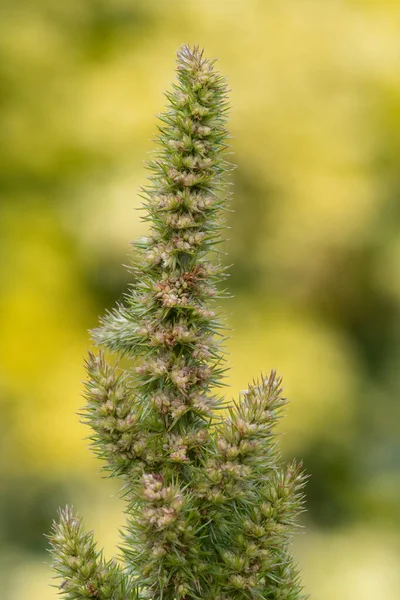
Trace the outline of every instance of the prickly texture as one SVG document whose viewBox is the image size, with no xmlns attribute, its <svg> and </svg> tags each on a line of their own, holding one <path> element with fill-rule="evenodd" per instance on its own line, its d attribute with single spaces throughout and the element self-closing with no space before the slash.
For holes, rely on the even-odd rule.
<svg viewBox="0 0 400 600">
<path fill-rule="evenodd" d="M 53 525 L 53 529 L 49 537 L 53 556 L 53 566 L 57 578 L 62 579 L 59 590 L 66 600 L 78 600 L 96 598 L 107 600 L 137 600 L 136 591 L 134 586 L 130 583 L 114 560 L 106 562 L 103 558 L 102 553 L 97 550 L 93 538 L 93 533 L 85 533 L 82 527 L 81 520 L 74 516 L 71 509 L 68 507 L 59 513 L 59 521 Z"/>
<path fill-rule="evenodd" d="M 220 411 L 226 405 L 217 393 L 225 370 L 222 346 L 223 329 L 213 307 L 216 298 L 222 295 L 218 284 L 227 276 L 217 257 L 228 196 L 225 174 L 232 168 L 226 159 L 228 133 L 225 127 L 228 107 L 226 82 L 198 48 L 183 47 L 178 53 L 177 80 L 167 95 L 168 107 L 160 117 L 158 129 L 158 148 L 149 164 L 150 183 L 143 191 L 145 219 L 150 224 L 149 236 L 136 243 L 132 271 L 135 279 L 122 304 L 106 316 L 94 334 L 96 344 L 124 358 L 125 369 L 107 362 L 102 350 L 87 360 L 86 406 L 82 418 L 91 427 L 93 450 L 103 459 L 110 475 L 122 477 L 128 517 L 121 547 L 125 569 L 119 569 L 114 562 L 106 563 L 94 548 L 92 535 L 84 534 L 79 523 L 67 509 L 54 529 L 52 548 L 56 572 L 64 579 L 60 589 L 72 600 L 91 597 L 118 600 L 136 596 L 168 600 L 186 600 L 197 598 L 216 600 L 238 599 L 299 600 L 303 597 L 289 545 L 302 504 L 303 474 L 296 463 L 281 467 L 273 429 L 285 404 L 280 383 L 274 372 L 254 383 L 226 413 Z"/>
</svg>

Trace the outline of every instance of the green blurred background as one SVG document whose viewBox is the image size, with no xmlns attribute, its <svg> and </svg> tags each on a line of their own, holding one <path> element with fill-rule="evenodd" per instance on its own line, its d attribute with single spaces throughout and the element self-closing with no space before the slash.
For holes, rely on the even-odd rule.
<svg viewBox="0 0 400 600">
<path fill-rule="evenodd" d="M 120 264 L 127 261 L 128 243 L 146 230 L 139 221 L 137 189 L 147 178 L 142 161 L 153 147 L 155 116 L 166 104 L 162 93 L 173 79 L 174 52 L 182 43 L 201 44 L 209 56 L 216 56 L 231 85 L 235 193 L 227 249 L 234 297 L 226 306 L 231 326 L 229 396 L 246 387 L 248 380 L 274 366 L 284 376 L 286 393 L 292 401 L 282 427 L 285 457 L 302 456 L 308 473 L 306 531 L 296 539 L 295 551 L 302 568 L 306 590 L 318 600 L 400 599 L 399 432 L 400 334 L 400 3 L 390 1 L 147 0 L 3 0 L 0 10 L 0 241 L 1 255 L 0 336 L 0 595 L 2 600 L 55 600 L 44 537 L 60 504 L 73 503 L 110 554 L 114 549 L 124 520 L 115 482 L 101 478 L 99 463 L 91 456 L 76 414 L 82 403 L 83 359 L 89 344 L 87 331 L 122 294 L 129 276 Z"/>
</svg>

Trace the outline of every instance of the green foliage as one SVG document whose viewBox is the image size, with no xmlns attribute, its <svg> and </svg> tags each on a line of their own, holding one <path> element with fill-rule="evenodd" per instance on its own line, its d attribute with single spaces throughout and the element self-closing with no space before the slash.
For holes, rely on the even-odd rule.
<svg viewBox="0 0 400 600">
<path fill-rule="evenodd" d="M 169 107 L 160 118 L 157 153 L 150 163 L 150 185 L 142 191 L 151 234 L 136 244 L 135 282 L 126 295 L 124 303 L 107 316 L 93 335 L 97 344 L 132 360 L 127 370 L 108 364 L 102 352 L 88 357 L 87 403 L 83 417 L 93 430 L 92 441 L 96 453 L 104 459 L 111 475 L 122 477 L 128 517 L 122 548 L 125 569 L 119 568 L 114 561 L 105 562 L 95 548 L 92 535 L 83 533 L 80 523 L 67 508 L 54 528 L 51 540 L 56 573 L 64 580 L 59 589 L 70 600 L 92 598 L 120 600 L 140 596 L 170 600 L 195 598 L 297 600 L 303 597 L 289 546 L 302 505 L 304 478 L 297 463 L 282 466 L 273 429 L 286 402 L 282 395 L 281 382 L 274 372 L 249 387 L 225 415 L 219 411 L 226 405 L 215 389 L 223 384 L 223 328 L 211 304 L 221 295 L 216 285 L 227 276 L 216 255 L 224 223 L 222 215 L 228 197 L 225 173 L 232 168 L 226 157 L 228 132 L 225 128 L 228 109 L 226 81 L 198 48 L 183 47 L 178 54 L 177 81 L 167 95 Z"/>
</svg>

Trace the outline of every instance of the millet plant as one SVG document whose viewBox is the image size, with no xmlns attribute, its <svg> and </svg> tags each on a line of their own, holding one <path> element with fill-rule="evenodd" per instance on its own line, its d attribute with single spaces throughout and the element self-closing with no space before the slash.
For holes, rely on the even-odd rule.
<svg viewBox="0 0 400 600">
<path fill-rule="evenodd" d="M 82 418 L 91 427 L 93 449 L 104 461 L 111 476 L 121 478 L 127 517 L 121 548 L 121 561 L 106 560 L 70 508 L 62 510 L 50 536 L 52 557 L 60 591 L 68 600 L 132 600 L 140 597 L 161 600 L 207 599 L 212 600 L 298 600 L 304 597 L 289 545 L 302 504 L 303 476 L 298 464 L 281 465 L 274 430 L 286 402 L 282 395 L 281 381 L 274 372 L 260 377 L 229 406 L 217 392 L 225 370 L 222 347 L 225 332 L 212 307 L 219 293 L 217 284 L 226 277 L 226 269 L 219 263 L 217 250 L 224 224 L 223 214 L 228 196 L 225 174 L 232 168 L 226 157 L 228 133 L 225 127 L 228 110 L 226 81 L 198 48 L 182 47 L 177 55 L 177 81 L 166 95 L 169 103 L 158 124 L 158 149 L 149 164 L 150 183 L 143 191 L 145 219 L 150 225 L 149 235 L 135 244 L 133 280 L 123 304 L 107 315 L 93 335 L 96 344 L 124 358 L 125 369 L 105 359 L 104 353 L 90 354 L 87 363 L 86 405 Z"/>
</svg>

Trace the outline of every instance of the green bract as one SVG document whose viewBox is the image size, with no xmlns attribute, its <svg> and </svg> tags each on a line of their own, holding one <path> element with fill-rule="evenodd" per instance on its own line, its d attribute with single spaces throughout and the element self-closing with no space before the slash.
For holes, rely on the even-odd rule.
<svg viewBox="0 0 400 600">
<path fill-rule="evenodd" d="M 88 357 L 85 420 L 93 430 L 92 441 L 95 452 L 105 460 L 111 475 L 123 477 L 128 519 L 123 542 L 124 567 L 104 560 L 94 547 L 92 534 L 85 534 L 69 508 L 62 512 L 51 537 L 55 571 L 63 579 L 59 590 L 70 600 L 90 598 L 117 600 L 134 598 L 235 600 L 244 599 L 292 600 L 303 598 L 295 567 L 288 550 L 297 515 L 302 507 L 303 476 L 297 464 L 281 467 L 273 429 L 286 402 L 282 396 L 280 382 L 274 372 L 251 385 L 233 406 L 221 413 L 224 403 L 216 392 L 225 370 L 221 345 L 223 329 L 212 307 L 219 294 L 217 284 L 227 276 L 215 254 L 224 224 L 221 214 L 228 198 L 224 174 L 232 168 L 226 159 L 228 133 L 225 127 L 228 109 L 226 81 L 199 49 L 185 46 L 178 52 L 177 81 L 167 95 L 169 106 L 160 119 L 157 152 L 150 164 L 150 185 L 143 190 L 145 218 L 150 224 L 150 235 L 136 244 L 134 284 L 126 295 L 125 303 L 107 316 L 93 336 L 98 345 L 134 360 L 126 370 L 107 363 L 102 352 Z"/>
</svg>

